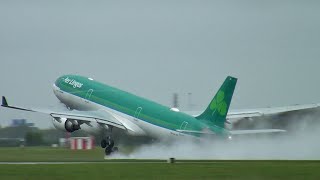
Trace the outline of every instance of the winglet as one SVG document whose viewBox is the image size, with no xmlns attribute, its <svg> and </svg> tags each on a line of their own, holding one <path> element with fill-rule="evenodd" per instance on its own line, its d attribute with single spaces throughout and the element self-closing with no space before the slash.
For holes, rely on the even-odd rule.
<svg viewBox="0 0 320 180">
<path fill-rule="evenodd" d="M 8 106 L 7 100 L 6 100 L 5 96 L 2 96 L 2 102 L 1 106 L 6 107 Z"/>
</svg>

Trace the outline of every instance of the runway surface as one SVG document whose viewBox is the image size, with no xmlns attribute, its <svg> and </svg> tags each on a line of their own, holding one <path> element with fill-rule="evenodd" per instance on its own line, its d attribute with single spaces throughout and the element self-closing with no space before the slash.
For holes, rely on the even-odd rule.
<svg viewBox="0 0 320 180">
<path fill-rule="evenodd" d="M 171 163 L 167 160 L 155 160 L 157 159 L 152 160 L 148 160 L 138 159 L 134 160 L 130 159 L 129 160 L 121 159 L 123 160 L 115 159 L 117 160 L 111 159 L 104 161 L 81 161 L 77 162 L 77 161 L 72 162 L 68 161 L 64 162 L 63 161 L 57 162 L 11 162 L 0 162 L 0 165 L 48 165 L 67 164 L 169 164 Z M 214 164 L 225 163 L 241 163 L 244 161 L 234 160 L 235 161 L 230 160 L 226 161 L 216 160 L 179 160 L 175 159 L 173 163 L 188 163 L 197 164 L 202 163 L 206 164 L 210 163 Z"/>
<path fill-rule="evenodd" d="M 105 161 L 97 161 L 67 162 L 15 162 L 0 162 L 0 165 L 44 165 L 75 164 L 171 164 L 166 160 L 122 160 L 120 161 L 109 160 Z M 174 163 L 185 164 L 223 164 L 230 163 L 235 164 L 242 163 L 246 163 L 253 162 L 251 163 L 264 162 L 320 162 L 318 161 L 314 161 L 306 160 L 308 161 L 294 160 L 243 160 L 175 160 Z"/>
</svg>

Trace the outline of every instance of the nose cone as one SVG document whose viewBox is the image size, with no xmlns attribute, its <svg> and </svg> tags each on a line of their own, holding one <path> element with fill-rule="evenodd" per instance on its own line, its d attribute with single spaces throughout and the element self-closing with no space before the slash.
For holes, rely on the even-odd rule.
<svg viewBox="0 0 320 180">
<path fill-rule="evenodd" d="M 56 80 L 54 84 L 55 84 L 55 86 L 59 87 L 59 86 L 64 79 L 64 76 L 59 77 L 57 80 Z"/>
</svg>

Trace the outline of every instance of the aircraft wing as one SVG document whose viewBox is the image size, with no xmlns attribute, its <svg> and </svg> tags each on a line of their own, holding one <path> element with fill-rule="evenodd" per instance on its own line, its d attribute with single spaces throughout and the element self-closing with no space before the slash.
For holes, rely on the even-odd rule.
<svg viewBox="0 0 320 180">
<path fill-rule="evenodd" d="M 176 131 L 182 133 L 193 135 L 217 135 L 213 132 L 209 131 L 200 131 L 186 130 L 177 129 Z"/>
<path fill-rule="evenodd" d="M 227 120 L 231 120 L 231 121 L 235 119 L 248 118 L 258 117 L 272 115 L 278 115 L 287 113 L 297 113 L 308 110 L 314 110 L 318 108 L 320 108 L 320 104 L 305 104 L 301 105 L 296 105 L 280 107 L 259 108 L 255 109 L 243 110 L 229 111 L 228 115 L 227 116 Z M 195 116 L 197 116 L 202 113 L 201 112 L 195 111 L 187 111 L 189 112 L 184 112 L 186 113 Z"/>
<path fill-rule="evenodd" d="M 49 115 L 56 119 L 62 118 L 73 119 L 71 120 L 76 120 L 81 123 L 79 124 L 91 122 L 96 122 L 100 124 L 104 124 L 106 125 L 115 127 L 126 130 L 127 128 L 117 119 L 111 114 L 107 112 L 101 111 L 78 111 L 72 110 L 74 111 L 57 112 L 53 112 Z"/>
<path fill-rule="evenodd" d="M 296 113 L 307 110 L 312 110 L 320 107 L 320 104 L 306 104 L 304 105 L 297 105 L 281 107 L 274 107 L 257 109 L 245 110 L 241 110 L 234 112 L 232 112 L 228 113 L 227 119 L 230 120 L 235 119 L 248 118 L 265 116 L 272 115 L 277 115 L 287 113 L 285 114 L 292 113 Z"/>
<path fill-rule="evenodd" d="M 47 114 L 51 116 L 56 119 L 64 118 L 68 119 L 77 120 L 80 124 L 85 123 L 96 122 L 100 124 L 104 124 L 110 126 L 115 127 L 126 130 L 128 129 L 130 130 L 134 130 L 130 125 L 123 121 L 119 118 L 111 113 L 106 111 L 75 111 L 77 110 L 69 111 L 58 111 L 60 112 L 55 111 L 38 109 L 27 108 L 15 106 L 12 106 L 8 104 L 6 99 L 3 95 L 2 100 L 2 107 L 9 108 L 17 110 L 33 112 L 37 112 Z"/>
<path fill-rule="evenodd" d="M 278 129 L 261 129 L 257 130 L 234 130 L 228 131 L 228 134 L 233 135 L 245 135 L 260 134 L 277 133 L 281 133 L 286 132 L 286 130 Z M 214 136 L 218 135 L 213 132 L 209 131 L 200 131 L 182 130 L 176 130 L 179 132 L 192 135 L 198 135 L 202 136 L 203 135 Z"/>
</svg>

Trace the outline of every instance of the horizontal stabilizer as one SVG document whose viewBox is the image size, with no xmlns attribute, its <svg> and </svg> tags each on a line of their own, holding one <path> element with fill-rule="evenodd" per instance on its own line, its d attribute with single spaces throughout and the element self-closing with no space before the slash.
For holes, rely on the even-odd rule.
<svg viewBox="0 0 320 180">
<path fill-rule="evenodd" d="M 213 132 L 205 131 L 197 131 L 187 130 L 183 130 L 177 129 L 179 130 L 175 130 L 178 132 L 192 135 L 217 135 Z"/>
<path fill-rule="evenodd" d="M 239 135 L 254 134 L 262 134 L 273 133 L 277 133 L 286 132 L 286 130 L 278 129 L 262 129 L 260 130 L 238 130 L 228 131 L 232 134 L 230 135 Z"/>
</svg>

